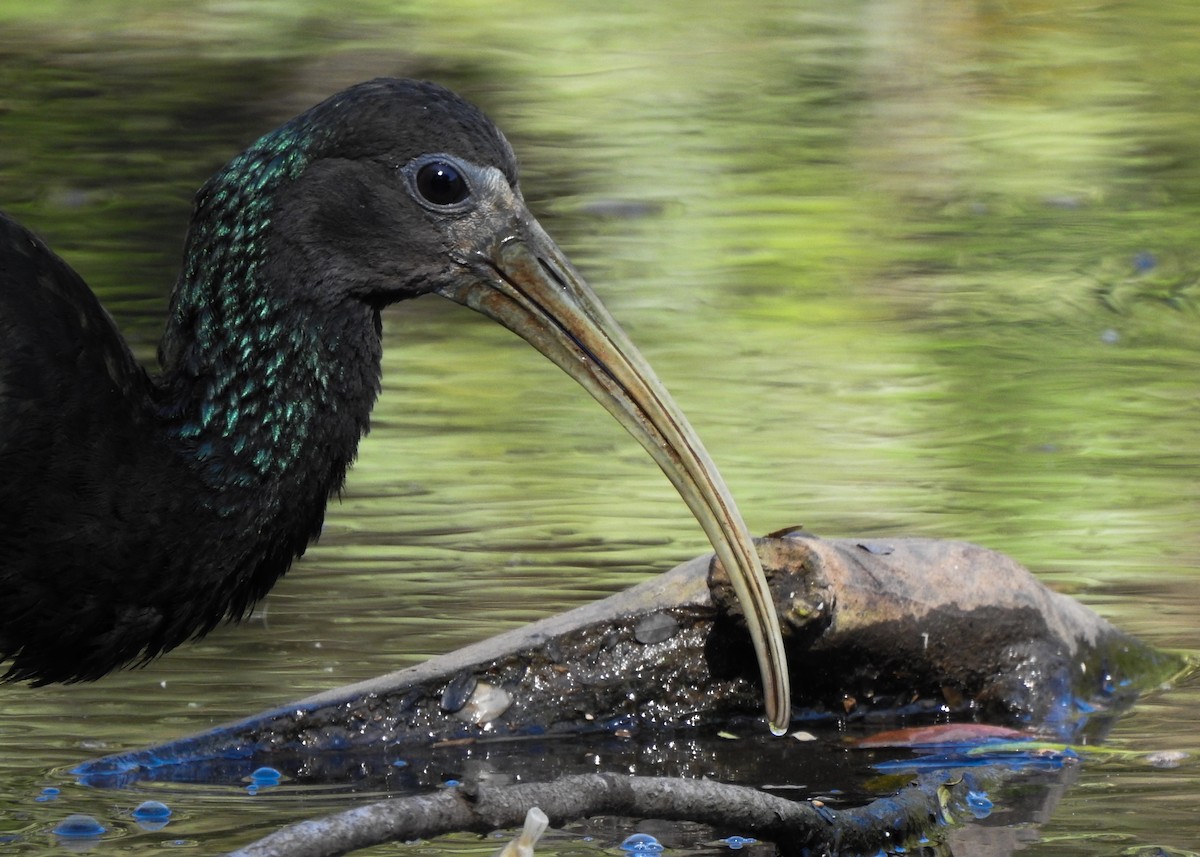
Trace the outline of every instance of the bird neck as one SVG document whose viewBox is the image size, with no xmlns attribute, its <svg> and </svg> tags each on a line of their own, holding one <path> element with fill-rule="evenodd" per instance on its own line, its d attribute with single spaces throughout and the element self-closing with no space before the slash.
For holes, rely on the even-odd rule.
<svg viewBox="0 0 1200 857">
<path fill-rule="evenodd" d="M 274 203 L 279 188 L 306 167 L 309 132 L 295 121 L 262 139 L 210 180 L 198 194 L 180 279 L 173 294 L 167 328 L 160 346 L 162 412 L 177 445 L 194 461 L 203 479 L 232 505 L 245 502 L 244 494 L 285 511 L 301 503 L 318 524 L 329 494 L 339 489 L 363 433 L 379 388 L 381 353 L 378 312 L 365 304 L 332 300 L 320 282 L 294 282 L 299 278 L 320 279 L 320 271 L 298 271 L 273 251 L 273 234 L 285 227 Z"/>
</svg>

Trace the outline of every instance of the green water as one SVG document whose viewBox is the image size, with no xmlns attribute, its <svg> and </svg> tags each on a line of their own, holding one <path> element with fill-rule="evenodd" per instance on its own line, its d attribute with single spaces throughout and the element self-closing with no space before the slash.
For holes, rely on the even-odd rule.
<svg viewBox="0 0 1200 857">
<path fill-rule="evenodd" d="M 264 131 L 344 85 L 381 74 L 433 77 L 479 102 L 506 131 L 523 161 L 526 198 L 654 365 L 710 448 L 755 532 L 801 523 L 822 535 L 962 537 L 1006 552 L 1129 631 L 1161 646 L 1200 652 L 1200 501 L 1200 113 L 1195 108 L 1200 7 L 1189 2 L 1011 2 L 535 3 L 264 3 L 23 4 L 0 1 L 0 206 L 40 232 L 98 290 L 141 355 L 152 357 L 194 188 L 221 163 Z M 82 758 L 170 739 L 319 690 L 376 675 L 632 584 L 707 549 L 703 536 L 656 467 L 585 394 L 513 336 L 464 309 L 428 298 L 387 312 L 385 390 L 342 503 L 331 506 L 324 538 L 274 591 L 256 617 L 138 670 L 83 687 L 3 688 L 0 707 L 0 832 L 21 834 L 11 853 L 54 851 L 50 827 L 69 812 L 89 812 L 115 830 L 97 852 L 147 853 L 174 844 L 213 854 L 309 813 L 349 806 L 349 790 L 248 796 L 240 784 L 111 792 L 78 788 L 62 769 Z M 1192 753 L 1173 770 L 1126 762 L 1087 763 L 1045 824 L 1018 832 L 1031 855 L 1137 854 L 1154 845 L 1181 853 L 1200 842 L 1200 688 L 1194 683 L 1146 699 L 1110 736 L 1114 748 Z M 146 796 L 170 802 L 178 814 L 163 833 L 139 833 L 124 814 Z M 447 848 L 487 855 L 495 845 L 457 842 Z M 34 800 L 45 785 L 64 789 L 56 802 Z"/>
</svg>

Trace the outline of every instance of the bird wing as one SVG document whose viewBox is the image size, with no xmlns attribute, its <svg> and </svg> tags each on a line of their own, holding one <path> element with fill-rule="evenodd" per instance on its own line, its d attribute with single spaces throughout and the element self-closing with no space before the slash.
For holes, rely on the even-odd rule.
<svg viewBox="0 0 1200 857">
<path fill-rule="evenodd" d="M 31 232 L 0 212 L 0 474 L 0 508 L 7 516 L 29 504 L 27 489 L 34 486 L 39 494 L 48 494 L 45 480 L 63 476 L 69 466 L 78 477 L 94 458 L 97 445 L 105 445 L 132 428 L 128 423 L 144 417 L 144 404 L 150 388 L 148 377 L 131 353 L 112 320 L 83 280 Z"/>
<path fill-rule="evenodd" d="M 112 626 L 106 594 L 127 571 L 118 558 L 130 556 L 120 521 L 129 512 L 116 471 L 131 467 L 137 456 L 162 454 L 146 448 L 153 416 L 150 379 L 131 353 L 112 320 L 83 280 L 30 231 L 0 212 L 0 658 L 65 646 L 71 624 L 90 622 L 98 626 Z M 89 655 L 77 650 L 56 667 L 65 677 Z M 17 656 L 12 677 L 22 677 L 21 661 Z"/>
</svg>

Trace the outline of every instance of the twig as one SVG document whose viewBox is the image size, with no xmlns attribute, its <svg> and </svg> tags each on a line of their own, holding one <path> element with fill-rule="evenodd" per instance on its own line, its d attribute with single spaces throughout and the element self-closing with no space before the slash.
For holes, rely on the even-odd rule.
<svg viewBox="0 0 1200 857">
<path fill-rule="evenodd" d="M 286 827 L 233 853 L 230 857 L 328 857 L 387 842 L 428 838 L 456 831 L 486 832 L 519 826 L 530 807 L 539 806 L 557 828 L 574 819 L 596 815 L 610 815 L 696 821 L 773 841 L 784 855 L 803 851 L 869 853 L 885 845 L 895 845 L 926 832 L 943 819 L 946 809 L 962 802 L 971 784 L 942 772 L 925 775 L 896 795 L 857 808 L 835 811 L 813 803 L 786 800 L 751 788 L 704 780 L 620 776 L 606 773 L 569 776 L 545 783 L 450 789 L 435 794 L 385 800 Z"/>
</svg>

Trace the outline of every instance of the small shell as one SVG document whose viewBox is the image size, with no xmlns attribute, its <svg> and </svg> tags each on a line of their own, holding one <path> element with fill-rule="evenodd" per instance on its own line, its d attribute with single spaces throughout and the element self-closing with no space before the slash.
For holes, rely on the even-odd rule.
<svg viewBox="0 0 1200 857">
<path fill-rule="evenodd" d="M 468 699 L 453 715 L 457 719 L 477 725 L 483 725 L 495 719 L 504 713 L 512 703 L 512 696 L 502 688 L 480 680 L 476 685 Z"/>
<path fill-rule="evenodd" d="M 440 703 L 442 710 L 448 713 L 455 713 L 461 710 L 476 690 L 478 681 L 472 673 L 463 671 L 456 675 L 447 685 L 443 693 Z"/>
</svg>

